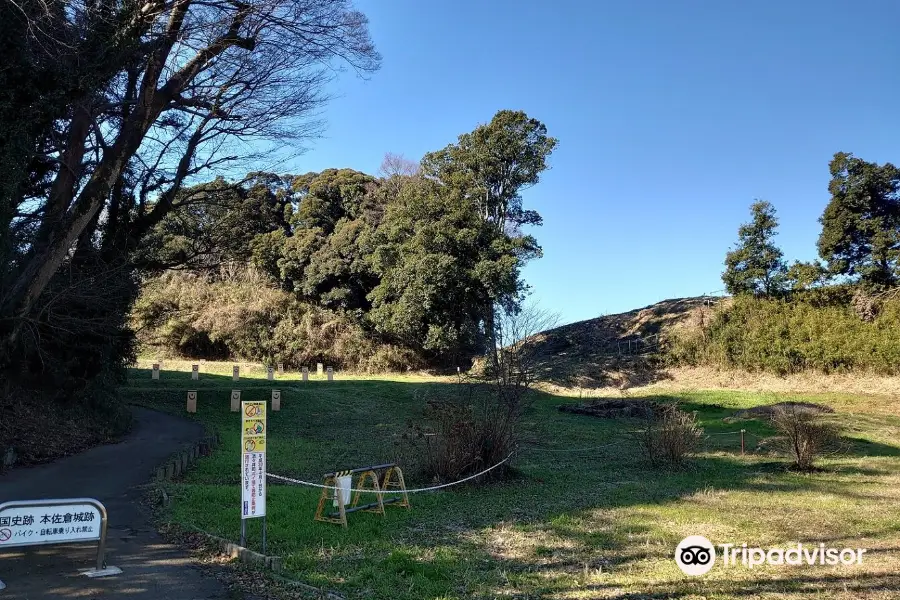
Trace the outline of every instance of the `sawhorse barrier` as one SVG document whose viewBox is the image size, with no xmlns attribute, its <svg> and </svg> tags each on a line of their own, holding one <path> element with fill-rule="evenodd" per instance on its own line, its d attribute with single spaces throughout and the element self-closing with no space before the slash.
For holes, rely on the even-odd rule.
<svg viewBox="0 0 900 600">
<path fill-rule="evenodd" d="M 385 505 L 393 505 L 406 508 L 410 507 L 402 470 L 394 463 L 379 465 L 330 473 L 324 475 L 324 484 L 314 520 L 339 524 L 347 527 L 347 514 L 358 511 L 372 512 L 385 516 Z M 371 493 L 375 495 L 375 502 L 358 505 L 362 493 Z M 336 509 L 326 512 L 326 504 L 329 500 Z M 348 501 L 349 490 L 354 490 L 352 501 Z M 398 494 L 385 498 L 386 493 Z M 356 476 L 356 485 L 352 485 L 355 474 Z M 379 478 L 379 472 L 384 474 Z"/>
</svg>

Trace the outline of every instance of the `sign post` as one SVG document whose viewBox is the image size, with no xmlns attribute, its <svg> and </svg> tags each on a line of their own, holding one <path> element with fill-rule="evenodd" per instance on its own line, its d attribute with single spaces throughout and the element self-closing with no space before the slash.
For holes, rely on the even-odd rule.
<svg viewBox="0 0 900 600">
<path fill-rule="evenodd" d="M 107 529 L 107 513 L 105 507 L 98 500 L 87 498 L 75 498 L 73 499 L 48 499 L 29 501 L 13 501 L 0 504 L 0 549 L 25 546 L 53 544 L 64 544 L 86 542 L 98 542 L 98 550 L 95 568 L 82 571 L 88 577 L 100 577 L 122 573 L 120 568 L 105 565 L 105 553 Z"/>
<path fill-rule="evenodd" d="M 246 519 L 262 518 L 262 540 L 263 554 L 266 550 L 266 401 L 242 401 L 241 406 L 242 421 L 241 432 L 242 452 L 241 545 L 246 547 Z"/>
</svg>

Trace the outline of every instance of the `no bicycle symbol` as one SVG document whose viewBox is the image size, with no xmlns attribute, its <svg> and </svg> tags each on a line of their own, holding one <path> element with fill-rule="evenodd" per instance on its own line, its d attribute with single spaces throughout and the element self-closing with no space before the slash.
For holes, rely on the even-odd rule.
<svg viewBox="0 0 900 600">
<path fill-rule="evenodd" d="M 12 533 L 10 529 L 4 528 L 5 529 L 0 529 L 0 543 L 8 541 L 12 536 Z"/>
<path fill-rule="evenodd" d="M 246 416 L 251 417 L 257 416 L 261 414 L 261 409 L 259 405 L 252 404 L 248 404 L 245 408 L 245 412 Z"/>
</svg>

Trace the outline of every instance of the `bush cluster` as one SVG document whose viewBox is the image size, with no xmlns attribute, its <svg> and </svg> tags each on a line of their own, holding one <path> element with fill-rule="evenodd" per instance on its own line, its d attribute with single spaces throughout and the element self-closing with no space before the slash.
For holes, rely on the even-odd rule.
<svg viewBox="0 0 900 600">
<path fill-rule="evenodd" d="M 812 370 L 826 373 L 860 371 L 889 375 L 900 374 L 900 297 L 884 299 L 862 319 L 851 301 L 852 292 L 845 289 L 834 289 L 817 293 L 808 293 L 788 299 L 770 299 L 747 296 L 736 297 L 733 303 L 719 311 L 707 325 L 697 329 L 678 332 L 669 341 L 668 356 L 675 364 L 706 365 L 786 374 Z"/>
</svg>

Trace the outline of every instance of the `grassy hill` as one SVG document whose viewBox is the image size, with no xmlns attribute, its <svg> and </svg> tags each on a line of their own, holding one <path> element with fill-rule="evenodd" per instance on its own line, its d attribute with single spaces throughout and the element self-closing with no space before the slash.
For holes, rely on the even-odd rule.
<svg viewBox="0 0 900 600">
<path fill-rule="evenodd" d="M 722 299 L 711 297 L 691 297 L 665 300 L 649 306 L 619 314 L 607 315 L 558 327 L 538 334 L 531 339 L 532 355 L 539 379 L 556 385 L 582 388 L 611 387 L 626 388 L 649 384 L 667 377 L 658 354 L 661 341 L 677 329 L 702 327 L 710 319 L 714 308 Z"/>
</svg>

